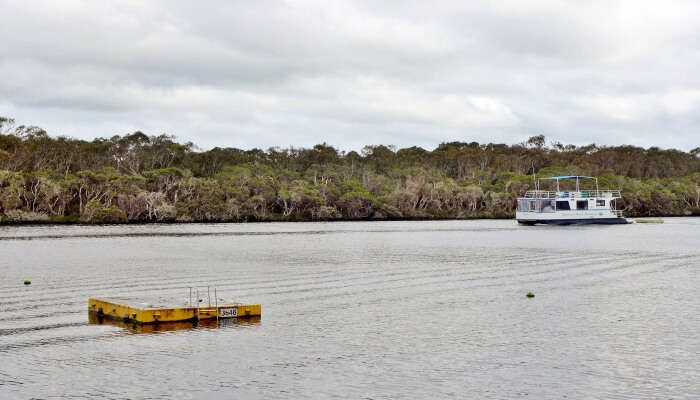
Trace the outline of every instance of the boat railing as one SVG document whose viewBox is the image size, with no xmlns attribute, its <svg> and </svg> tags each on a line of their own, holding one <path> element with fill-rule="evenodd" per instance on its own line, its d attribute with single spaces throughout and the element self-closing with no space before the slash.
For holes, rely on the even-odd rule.
<svg viewBox="0 0 700 400">
<path fill-rule="evenodd" d="M 591 190 L 569 191 L 559 191 L 561 192 L 551 191 L 532 190 L 525 193 L 525 198 L 549 199 L 566 198 L 620 198 L 621 194 L 619 190 Z"/>
<path fill-rule="evenodd" d="M 543 191 L 536 190 L 532 191 L 527 191 L 525 195 L 526 198 L 541 198 L 550 199 L 557 198 L 557 192 L 551 191 Z"/>
<path fill-rule="evenodd" d="M 620 218 L 624 217 L 623 215 L 623 211 L 621 210 L 611 210 L 612 213 L 616 215 L 616 216 Z"/>
<path fill-rule="evenodd" d="M 219 319 L 218 297 L 217 296 L 216 287 L 214 287 L 214 307 L 212 308 L 210 289 L 210 286 L 207 286 L 207 307 L 202 307 L 203 298 L 200 298 L 199 289 L 195 289 L 196 317 L 198 322 L 201 318 L 201 314 L 204 313 L 208 315 L 215 312 L 216 318 L 217 323 Z M 192 302 L 192 297 L 193 289 L 191 286 L 189 289 L 189 307 L 193 307 Z"/>
</svg>

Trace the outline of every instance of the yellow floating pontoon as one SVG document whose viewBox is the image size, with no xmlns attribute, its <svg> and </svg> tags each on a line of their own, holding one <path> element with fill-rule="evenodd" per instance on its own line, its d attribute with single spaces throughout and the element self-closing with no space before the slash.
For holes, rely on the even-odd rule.
<svg viewBox="0 0 700 400">
<path fill-rule="evenodd" d="M 123 319 L 103 318 L 98 317 L 97 313 L 91 312 L 88 316 L 88 323 L 94 325 L 108 325 L 127 329 L 135 333 L 150 333 L 171 331 L 184 330 L 188 330 L 196 327 L 213 328 L 224 326 L 249 325 L 255 325 L 260 323 L 261 318 L 255 316 L 247 318 L 230 318 L 217 320 L 209 319 L 198 321 L 194 320 L 188 321 L 166 322 L 144 324 L 131 321 L 124 321 Z"/>
<path fill-rule="evenodd" d="M 107 318 L 144 324 L 148 324 L 183 321 L 194 321 L 227 318 L 238 318 L 261 317 L 261 304 L 246 304 L 236 303 L 224 305 L 193 306 L 183 307 L 155 307 L 148 305 L 142 308 L 125 305 L 113 300 L 90 298 L 88 302 L 88 311 L 99 318 Z"/>
</svg>

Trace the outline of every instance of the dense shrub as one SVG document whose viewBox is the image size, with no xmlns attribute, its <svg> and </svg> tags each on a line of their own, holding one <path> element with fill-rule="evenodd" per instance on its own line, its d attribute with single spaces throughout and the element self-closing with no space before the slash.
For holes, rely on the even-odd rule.
<svg viewBox="0 0 700 400">
<path fill-rule="evenodd" d="M 239 150 L 218 148 L 196 153 L 191 143 L 179 144 L 170 135 L 148 136 L 140 132 L 91 142 L 63 137 L 51 138 L 39 127 L 9 127 L 11 120 L 0 118 L 0 142 L 0 222 L 70 222 L 99 223 L 188 221 L 233 222 L 239 221 L 428 218 L 508 218 L 514 215 L 516 198 L 533 187 L 533 172 L 540 176 L 577 174 L 599 176 L 600 189 L 620 189 L 624 196 L 617 204 L 631 216 L 700 215 L 700 148 L 687 152 L 628 146 L 577 146 L 554 143 L 547 147 L 544 137 L 538 136 L 516 145 L 455 142 L 442 144 L 432 151 L 414 147 L 397 150 L 391 146 L 367 146 L 359 153 L 353 151 L 345 153 L 323 143 L 308 149 Z"/>
</svg>

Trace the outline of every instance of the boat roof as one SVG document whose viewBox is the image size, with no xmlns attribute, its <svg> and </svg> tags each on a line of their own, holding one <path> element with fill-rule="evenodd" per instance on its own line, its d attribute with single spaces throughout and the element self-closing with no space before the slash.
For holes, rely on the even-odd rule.
<svg viewBox="0 0 700 400">
<path fill-rule="evenodd" d="M 543 179 L 560 180 L 569 179 L 596 179 L 595 177 L 585 176 L 555 176 L 554 177 L 542 178 L 539 179 Z"/>
</svg>

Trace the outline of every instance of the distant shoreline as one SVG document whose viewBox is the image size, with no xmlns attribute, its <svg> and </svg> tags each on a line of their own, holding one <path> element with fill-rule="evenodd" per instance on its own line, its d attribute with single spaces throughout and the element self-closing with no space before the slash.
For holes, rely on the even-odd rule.
<svg viewBox="0 0 700 400">
<path fill-rule="evenodd" d="M 0 222 L 0 227 L 27 226 L 95 226 L 115 225 L 134 226 L 157 225 L 201 224 L 258 224 L 281 223 L 321 223 L 344 222 L 385 222 L 408 221 L 424 222 L 425 221 L 464 221 L 487 220 L 511 220 L 515 222 L 515 217 L 476 217 L 472 218 L 381 218 L 345 219 L 319 220 L 276 220 L 272 219 L 262 220 L 234 221 L 135 221 L 108 223 L 95 223 L 75 221 L 62 221 L 64 222 L 44 221 Z M 630 219 L 647 218 L 695 218 L 700 217 L 700 215 L 639 215 L 635 216 L 626 216 L 624 217 Z"/>
<path fill-rule="evenodd" d="M 0 223 L 84 224 L 198 222 L 203 223 L 226 222 L 498 219 L 514 219 L 518 198 L 534 188 L 537 177 L 581 175 L 598 177 L 595 188 L 621 191 L 623 196 L 612 205 L 630 217 L 686 216 L 700 215 L 700 147 L 689 152 L 629 146 L 566 145 L 552 142 L 549 147 L 543 135 L 534 136 L 522 143 L 511 145 L 494 143 L 460 142 L 443 143 L 431 151 L 416 146 L 399 149 L 389 145 L 367 145 L 360 153 L 341 151 L 325 143 L 308 148 L 279 148 L 242 150 L 234 148 L 217 148 L 201 152 L 191 143 L 178 143 L 172 135 L 148 136 L 141 132 L 89 141 L 63 137 L 54 138 L 38 127 L 14 126 L 11 120 L 0 118 L 5 135 L 0 133 Z"/>
</svg>

